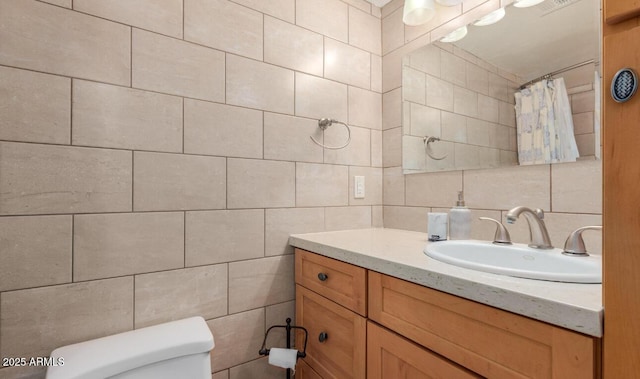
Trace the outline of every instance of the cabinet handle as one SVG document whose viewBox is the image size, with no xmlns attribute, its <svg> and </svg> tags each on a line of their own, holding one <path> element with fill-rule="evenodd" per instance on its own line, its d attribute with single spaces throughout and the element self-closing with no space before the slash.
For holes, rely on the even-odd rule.
<svg viewBox="0 0 640 379">
<path fill-rule="evenodd" d="M 322 273 L 322 272 L 318 274 L 318 279 L 321 281 L 326 281 L 328 279 L 328 275 L 324 273 Z"/>
<path fill-rule="evenodd" d="M 319 335 L 319 342 L 323 343 L 324 342 L 328 339 L 328 334 L 325 332 L 321 332 Z"/>
</svg>

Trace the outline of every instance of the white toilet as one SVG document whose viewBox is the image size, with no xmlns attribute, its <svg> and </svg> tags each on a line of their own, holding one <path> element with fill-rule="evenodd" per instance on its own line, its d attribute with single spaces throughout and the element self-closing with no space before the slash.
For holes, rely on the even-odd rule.
<svg viewBox="0 0 640 379">
<path fill-rule="evenodd" d="M 210 351 L 214 346 L 213 337 L 203 317 L 192 317 L 101 338 L 58 348 L 51 353 L 51 358 L 63 358 L 64 365 L 48 367 L 46 379 L 102 379 L 106 378 L 129 379 L 163 379 L 176 378 L 211 379 Z"/>
</svg>

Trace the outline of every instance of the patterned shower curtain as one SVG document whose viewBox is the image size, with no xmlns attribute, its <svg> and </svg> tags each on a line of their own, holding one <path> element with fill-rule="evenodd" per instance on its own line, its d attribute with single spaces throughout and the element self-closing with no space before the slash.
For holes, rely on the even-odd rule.
<svg viewBox="0 0 640 379">
<path fill-rule="evenodd" d="M 521 165 L 564 162 L 573 162 L 579 156 L 574 134 L 572 115 L 569 100 L 563 78 L 545 79 L 533 84 L 529 87 L 515 93 L 517 130 L 518 158 Z"/>
</svg>

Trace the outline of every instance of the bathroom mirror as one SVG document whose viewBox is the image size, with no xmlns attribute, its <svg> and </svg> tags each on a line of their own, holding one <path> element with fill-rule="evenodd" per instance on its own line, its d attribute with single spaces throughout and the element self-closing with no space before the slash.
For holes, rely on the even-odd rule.
<svg viewBox="0 0 640 379">
<path fill-rule="evenodd" d="M 403 58 L 402 84 L 402 129 L 403 173 L 414 173 L 500 167 L 518 164 L 518 148 L 514 94 L 524 85 L 537 81 L 547 74 L 554 73 L 553 78 L 563 77 L 571 109 L 568 117 L 572 120 L 576 145 L 580 156 L 577 160 L 598 159 L 600 151 L 599 124 L 599 99 L 600 25 L 599 21 L 600 9 L 598 0 L 546 0 L 539 4 L 529 8 L 505 7 L 505 18 L 494 24 L 485 26 L 467 25 L 468 33 L 462 40 L 450 43 L 439 41 L 415 50 Z"/>
</svg>

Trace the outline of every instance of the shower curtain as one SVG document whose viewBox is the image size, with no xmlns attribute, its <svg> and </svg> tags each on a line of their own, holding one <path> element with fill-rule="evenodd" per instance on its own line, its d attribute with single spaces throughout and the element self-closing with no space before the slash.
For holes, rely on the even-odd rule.
<svg viewBox="0 0 640 379">
<path fill-rule="evenodd" d="M 572 115 L 569 100 L 563 78 L 545 79 L 533 84 L 529 87 L 515 93 L 518 155 L 519 163 L 523 165 L 564 162 L 573 162 L 579 156 L 574 134 Z"/>
</svg>

